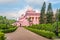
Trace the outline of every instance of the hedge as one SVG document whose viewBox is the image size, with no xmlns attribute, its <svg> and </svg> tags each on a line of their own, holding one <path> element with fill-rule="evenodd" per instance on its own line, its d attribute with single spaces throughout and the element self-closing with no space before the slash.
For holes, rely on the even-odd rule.
<svg viewBox="0 0 60 40">
<path fill-rule="evenodd" d="M 49 31 L 41 30 L 30 28 L 25 28 L 27 29 L 40 35 L 50 39 L 56 36 L 55 33 Z"/>
<path fill-rule="evenodd" d="M 0 40 L 5 40 L 4 33 L 0 32 Z"/>
<path fill-rule="evenodd" d="M 0 29 L 6 29 L 9 28 L 5 25 L 7 24 L 0 24 Z"/>
<path fill-rule="evenodd" d="M 0 30 L 1 31 L 4 33 L 9 33 L 14 31 L 18 28 L 17 27 L 13 27 L 15 28 L 12 28 Z"/>
<path fill-rule="evenodd" d="M 52 31 L 50 32 L 55 32 L 56 28 L 56 23 L 52 24 L 40 24 L 29 26 L 27 27 L 32 28 L 41 30 Z M 58 25 L 58 31 L 60 34 L 60 22 Z"/>
<path fill-rule="evenodd" d="M 59 34 L 59 39 L 60 37 L 60 32 Z"/>
</svg>

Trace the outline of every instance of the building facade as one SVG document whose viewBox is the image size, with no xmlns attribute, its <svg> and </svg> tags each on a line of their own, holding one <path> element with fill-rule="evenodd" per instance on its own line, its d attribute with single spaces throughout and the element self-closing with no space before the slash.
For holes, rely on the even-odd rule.
<svg viewBox="0 0 60 40">
<path fill-rule="evenodd" d="M 19 18 L 18 19 L 18 20 L 15 24 L 15 25 L 20 26 L 28 26 L 34 24 L 39 24 L 40 13 L 38 13 L 34 10 L 32 9 L 28 9 L 25 13 L 25 15 L 23 15 Z"/>
</svg>

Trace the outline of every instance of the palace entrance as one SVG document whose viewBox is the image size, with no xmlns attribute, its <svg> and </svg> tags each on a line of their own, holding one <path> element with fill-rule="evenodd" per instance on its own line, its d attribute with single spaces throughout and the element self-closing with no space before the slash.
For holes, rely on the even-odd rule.
<svg viewBox="0 0 60 40">
<path fill-rule="evenodd" d="M 22 27 L 21 22 L 19 27 Z"/>
</svg>

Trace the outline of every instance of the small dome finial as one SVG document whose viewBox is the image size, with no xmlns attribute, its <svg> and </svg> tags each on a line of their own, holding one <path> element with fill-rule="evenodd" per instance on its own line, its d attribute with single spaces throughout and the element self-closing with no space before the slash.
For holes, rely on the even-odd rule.
<svg viewBox="0 0 60 40">
<path fill-rule="evenodd" d="M 32 10 L 34 9 L 30 6 L 28 6 L 28 10 Z"/>
</svg>

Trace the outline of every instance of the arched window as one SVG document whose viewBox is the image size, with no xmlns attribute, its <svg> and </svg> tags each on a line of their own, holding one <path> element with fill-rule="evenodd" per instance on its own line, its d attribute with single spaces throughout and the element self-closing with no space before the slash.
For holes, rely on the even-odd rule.
<svg viewBox="0 0 60 40">
<path fill-rule="evenodd" d="M 31 19 L 31 17 L 28 18 Z"/>
<path fill-rule="evenodd" d="M 34 19 L 34 17 L 31 18 Z"/>
<path fill-rule="evenodd" d="M 31 21 L 31 17 L 29 17 L 28 19 L 29 23 Z"/>
<path fill-rule="evenodd" d="M 36 18 L 37 20 L 37 17 Z"/>
<path fill-rule="evenodd" d="M 38 17 L 34 18 L 36 19 L 37 22 Z"/>
<path fill-rule="evenodd" d="M 40 20 L 40 17 L 38 17 L 38 20 Z"/>
</svg>

